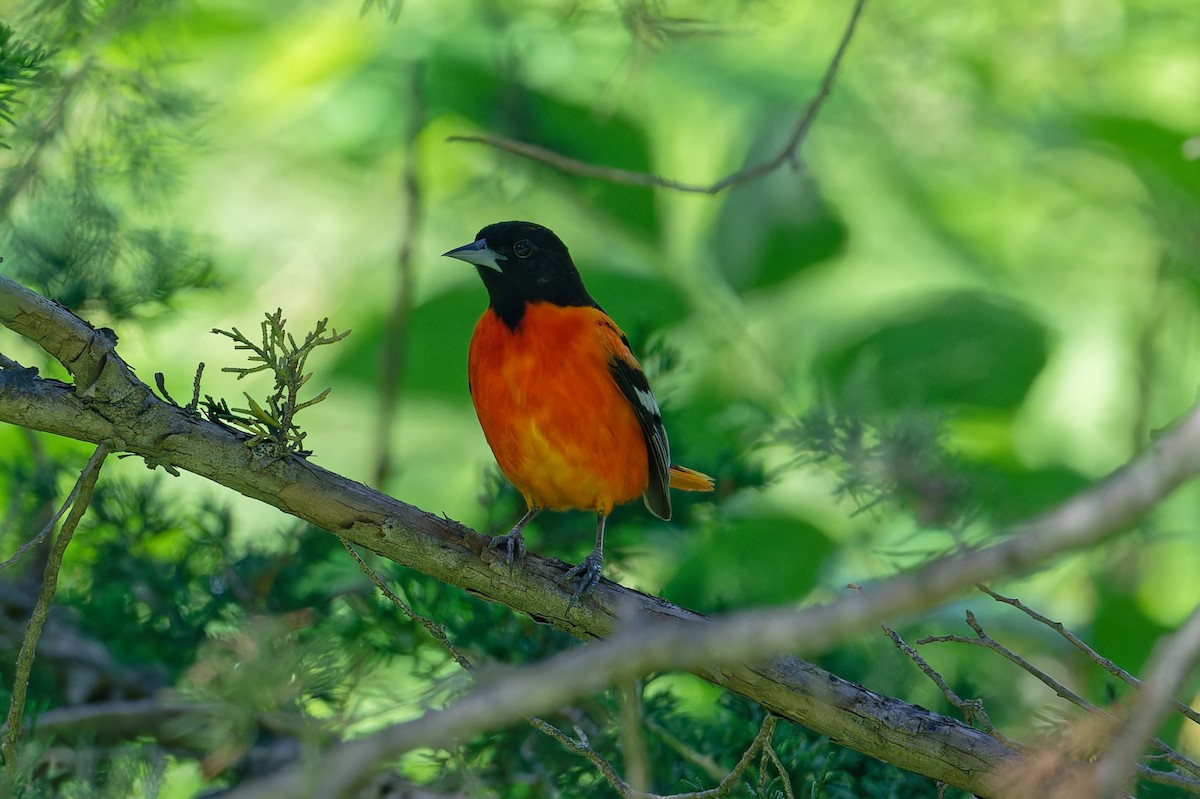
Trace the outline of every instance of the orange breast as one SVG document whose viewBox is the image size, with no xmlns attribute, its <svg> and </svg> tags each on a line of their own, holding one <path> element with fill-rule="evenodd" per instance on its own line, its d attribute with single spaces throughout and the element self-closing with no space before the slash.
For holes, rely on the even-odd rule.
<svg viewBox="0 0 1200 799">
<path fill-rule="evenodd" d="M 529 306 L 516 332 L 509 329 L 490 309 L 478 321 L 469 350 L 469 374 L 471 393 L 481 427 L 503 473 L 522 493 L 528 502 L 550 509 L 591 509 L 607 516 L 615 505 L 637 498 L 648 488 L 647 447 L 636 415 L 611 376 L 606 359 L 614 343 L 621 345 L 607 318 L 598 309 L 535 303 Z"/>
</svg>

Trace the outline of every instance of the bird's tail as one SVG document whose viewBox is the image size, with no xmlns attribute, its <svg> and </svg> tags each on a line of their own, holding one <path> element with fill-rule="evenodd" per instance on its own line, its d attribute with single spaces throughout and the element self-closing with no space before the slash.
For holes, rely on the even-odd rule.
<svg viewBox="0 0 1200 799">
<path fill-rule="evenodd" d="M 669 470 L 669 484 L 671 488 L 686 491 L 708 492 L 714 490 L 715 482 L 713 478 L 700 472 L 682 466 L 672 465 Z"/>
</svg>

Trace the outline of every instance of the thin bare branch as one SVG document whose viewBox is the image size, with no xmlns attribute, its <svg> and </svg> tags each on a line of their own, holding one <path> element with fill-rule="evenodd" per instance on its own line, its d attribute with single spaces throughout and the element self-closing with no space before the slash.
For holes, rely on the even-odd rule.
<svg viewBox="0 0 1200 799">
<path fill-rule="evenodd" d="M 4 734 L 3 752 L 8 769 L 11 773 L 17 765 L 17 747 L 22 727 L 21 723 L 29 680 L 39 639 L 56 592 L 59 572 L 63 557 L 78 524 L 89 506 L 93 490 L 103 463 L 109 453 L 108 445 L 101 443 L 96 449 L 81 473 L 72 492 L 75 499 L 47 558 L 42 585 L 24 635 L 16 663 L 14 682 Z"/>
<path fill-rule="evenodd" d="M 647 728 L 652 732 L 669 748 L 686 761 L 696 766 L 705 772 L 711 779 L 720 780 L 727 772 L 711 756 L 691 748 L 652 719 L 646 719 Z"/>
<path fill-rule="evenodd" d="M 1138 755 L 1147 740 L 1162 748 L 1152 734 L 1165 713 L 1170 709 L 1173 697 L 1200 656 L 1200 606 L 1197 606 L 1179 631 L 1157 647 L 1148 669 L 1148 676 L 1139 695 L 1137 703 L 1096 768 L 1097 794 L 1102 799 L 1123 795 L 1129 791 L 1133 782 Z"/>
<path fill-rule="evenodd" d="M 1095 705 L 1073 691 L 1010 649 L 991 638 L 983 629 L 972 612 L 968 610 L 966 614 L 966 622 L 976 634 L 976 638 L 961 636 L 932 636 L 920 639 L 917 644 L 941 642 L 961 643 L 986 648 L 998 653 L 1043 683 L 1061 697 L 1083 709 L 1115 725 L 1122 724 L 1121 719 L 1108 711 Z M 1200 777 L 1200 767 L 1195 762 L 1181 754 L 1161 739 L 1150 737 L 1150 741 L 1161 753 L 1161 759 L 1183 770 Z M 1150 769 L 1143 769 L 1143 777 L 1153 780 L 1153 775 L 1160 773 Z"/>
<path fill-rule="evenodd" d="M 1019 599 L 1001 595 L 982 583 L 976 587 L 997 601 L 1014 607 L 1040 623 L 1055 631 L 1103 669 L 1132 687 L 1141 689 L 1143 682 L 1108 659 L 1097 652 L 1059 622 L 1052 620 L 1021 602 Z M 1189 706 L 1177 701 L 1171 702 L 1177 711 L 1194 722 L 1200 724 L 1200 713 Z"/>
<path fill-rule="evenodd" d="M 341 543 L 363 572 L 376 586 L 386 598 L 399 608 L 406 617 L 419 624 L 446 650 L 459 666 L 469 673 L 473 672 L 474 666 L 470 660 L 449 638 L 445 626 L 415 612 L 409 604 L 391 590 L 373 568 L 365 562 L 346 538 L 340 538 Z"/>
<path fill-rule="evenodd" d="M 448 141 L 480 143 L 551 167 L 565 173 L 619 184 L 663 188 L 682 192 L 714 195 L 728 188 L 755 180 L 787 164 L 798 167 L 798 152 L 804 142 L 819 111 L 831 91 L 833 83 L 867 0 L 857 0 L 838 46 L 824 74 L 817 92 L 810 101 L 784 147 L 773 157 L 762 163 L 741 169 L 711 184 L 697 184 L 678 181 L 647 173 L 596 165 L 566 156 L 543 147 L 502 136 L 487 134 L 449 136 Z"/>
<path fill-rule="evenodd" d="M 553 725 L 538 717 L 534 717 L 529 720 L 531 725 L 541 732 L 557 741 L 564 749 L 588 760 L 601 774 L 623 799 L 631 799 L 636 796 L 647 796 L 636 791 L 622 779 L 611 763 L 592 748 L 586 736 L 579 727 L 575 728 L 576 738 L 567 735 Z"/>
<path fill-rule="evenodd" d="M 1062 698 L 1090 712 L 1100 714 L 1115 720 L 1115 717 L 1083 698 L 1012 650 L 999 643 L 985 632 L 972 612 L 969 609 L 966 613 L 966 622 L 976 634 L 975 638 L 957 635 L 937 636 L 927 636 L 917 641 L 918 646 L 933 643 L 960 643 L 989 649 L 1001 655 L 1046 685 Z"/>
<path fill-rule="evenodd" d="M 10 557 L 0 564 L 0 572 L 12 566 L 31 550 L 42 544 L 59 520 L 74 503 L 81 483 L 76 482 L 67 498 L 51 518 L 37 534 L 23 545 Z"/>
<path fill-rule="evenodd" d="M 715 787 L 699 791 L 665 795 L 638 790 L 623 780 L 612 765 L 591 747 L 586 737 L 578 727 L 575 731 L 578 738 L 572 738 L 542 719 L 531 719 L 531 723 L 539 730 L 558 741 L 566 749 L 589 760 L 623 799 L 714 799 L 727 795 L 736 785 L 738 781 L 757 755 L 768 746 L 778 721 L 777 717 L 769 714 L 764 718 L 759 731 L 736 765 L 727 773 Z"/>
<path fill-rule="evenodd" d="M 779 777 L 782 786 L 785 799 L 796 799 L 792 786 L 790 777 L 783 763 L 774 748 L 770 740 L 764 742 L 763 751 L 764 757 L 768 759 L 774 767 Z M 762 770 L 765 775 L 766 770 L 764 767 Z"/>
<path fill-rule="evenodd" d="M 1007 745 L 1016 748 L 1018 745 L 995 728 L 985 710 L 981 699 L 965 700 L 958 696 L 940 674 L 892 628 L 884 625 L 883 630 L 898 648 L 908 656 L 922 671 L 931 680 L 936 684 L 948 701 L 962 712 L 967 723 L 974 725 L 978 723 L 981 729 Z"/>
</svg>

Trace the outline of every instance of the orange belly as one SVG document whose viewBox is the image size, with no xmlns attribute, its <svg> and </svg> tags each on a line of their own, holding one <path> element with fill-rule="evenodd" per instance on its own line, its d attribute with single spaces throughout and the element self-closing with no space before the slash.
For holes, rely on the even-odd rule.
<svg viewBox="0 0 1200 799">
<path fill-rule="evenodd" d="M 536 303 L 529 305 L 516 331 L 511 330 L 489 309 L 479 320 L 470 345 L 468 370 L 472 397 L 483 432 L 504 475 L 520 490 L 529 504 L 552 509 L 589 509 L 607 516 L 615 505 L 635 499 L 646 490 L 649 480 L 647 448 L 636 414 L 610 375 L 603 329 L 605 317 L 598 309 Z"/>
</svg>

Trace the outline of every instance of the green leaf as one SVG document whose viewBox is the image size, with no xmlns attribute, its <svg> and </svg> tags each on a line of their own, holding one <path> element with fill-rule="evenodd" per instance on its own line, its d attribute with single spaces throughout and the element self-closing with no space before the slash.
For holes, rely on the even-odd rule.
<svg viewBox="0 0 1200 799">
<path fill-rule="evenodd" d="M 988 295 L 956 292 L 926 306 L 904 310 L 848 343 L 829 352 L 819 361 L 819 372 L 835 393 L 850 406 L 864 402 L 883 409 L 899 409 L 911 406 L 962 405 L 1011 410 L 1021 403 L 1048 359 L 1047 331 L 1023 308 Z"/>
<path fill-rule="evenodd" d="M 681 562 L 675 576 L 664 589 L 663 596 L 686 607 L 712 611 L 726 604 L 737 606 L 780 603 L 801 598 L 813 588 L 822 565 L 835 548 L 834 543 L 818 528 L 801 519 L 779 515 L 746 518 L 724 522 L 705 532 L 703 541 L 694 544 L 690 555 Z"/>
<path fill-rule="evenodd" d="M 729 190 L 718 218 L 712 243 L 718 268 L 730 285 L 739 290 L 772 287 L 842 252 L 849 234 L 843 219 L 823 198 L 819 186 L 808 171 L 800 173 L 785 167 L 766 176 Z M 774 152 L 778 145 L 763 143 L 749 148 L 752 153 Z"/>
</svg>

